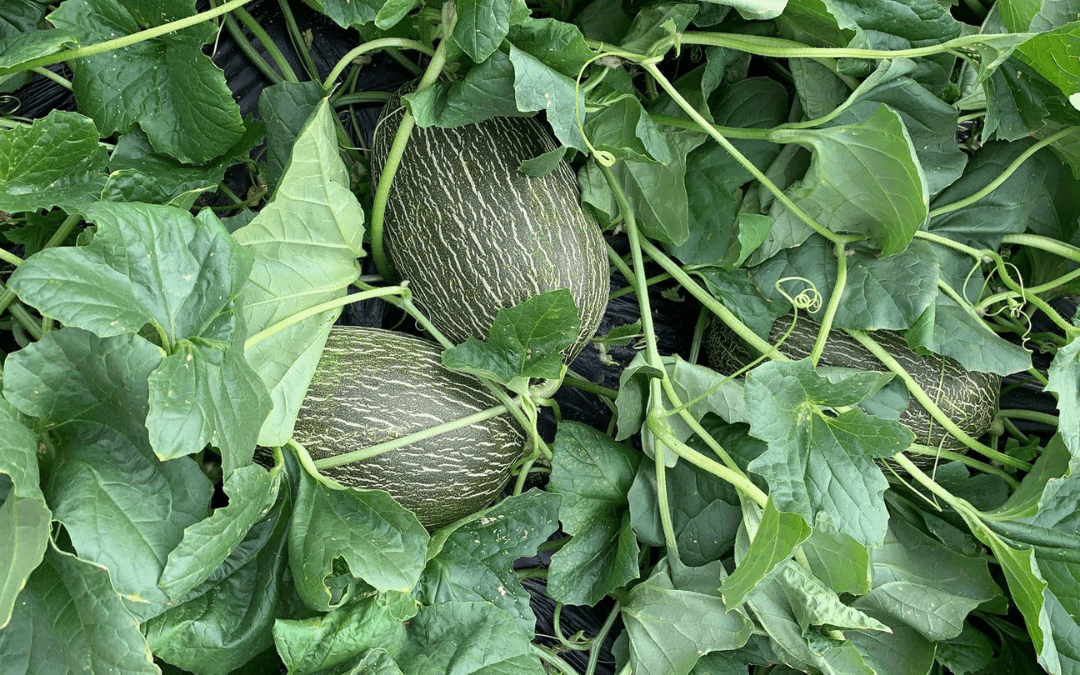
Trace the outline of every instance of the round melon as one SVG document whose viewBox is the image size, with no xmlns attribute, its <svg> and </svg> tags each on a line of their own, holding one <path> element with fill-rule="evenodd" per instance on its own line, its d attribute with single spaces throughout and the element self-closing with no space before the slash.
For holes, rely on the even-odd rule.
<svg viewBox="0 0 1080 675">
<path fill-rule="evenodd" d="M 485 340 L 498 310 L 556 289 L 569 289 L 578 308 L 581 324 L 578 341 L 564 352 L 569 362 L 595 333 L 609 298 L 609 271 L 605 244 L 597 223 L 581 208 L 575 174 L 564 160 L 547 175 L 532 178 L 519 170 L 521 163 L 557 148 L 536 119 L 523 117 L 498 117 L 457 128 L 414 128 L 389 193 L 384 222 L 384 250 L 400 277 L 408 281 L 416 303 L 447 338 L 458 344 L 470 337 Z M 405 109 L 397 95 L 387 103 L 373 136 L 372 175 L 377 182 Z"/>
<path fill-rule="evenodd" d="M 441 347 L 433 342 L 399 332 L 363 327 L 333 326 L 296 422 L 294 437 L 315 460 L 369 447 L 497 406 L 499 402 L 476 377 L 450 371 L 440 364 Z M 430 528 L 443 525 L 487 507 L 507 484 L 512 464 L 521 456 L 526 436 L 510 417 L 505 414 L 453 431 L 440 434 L 362 461 L 320 471 L 344 485 L 366 489 L 383 489 L 418 516 L 421 523 Z"/>
</svg>

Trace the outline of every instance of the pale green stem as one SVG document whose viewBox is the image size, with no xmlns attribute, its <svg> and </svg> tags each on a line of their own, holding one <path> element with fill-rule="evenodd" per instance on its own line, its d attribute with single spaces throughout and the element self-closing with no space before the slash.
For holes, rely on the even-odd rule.
<svg viewBox="0 0 1080 675">
<path fill-rule="evenodd" d="M 20 266 L 24 261 L 24 259 L 0 247 L 0 261 L 6 262 L 16 267 Z"/>
<path fill-rule="evenodd" d="M 833 245 L 837 264 L 836 278 L 829 302 L 821 318 L 819 331 L 810 355 L 811 363 L 817 366 L 829 336 L 834 318 L 840 305 L 847 278 L 847 258 L 844 243 L 838 242 Z"/>
<path fill-rule="evenodd" d="M 44 67 L 37 67 L 32 69 L 32 71 L 48 79 L 70 91 L 74 88 L 70 81 L 58 74 Z"/>
<path fill-rule="evenodd" d="M 383 166 L 375 192 L 369 224 L 369 234 L 374 262 L 380 274 L 389 281 L 395 278 L 394 270 L 385 252 L 384 245 L 383 226 L 390 189 L 416 120 L 406 108 Z M 444 36 L 434 52 L 423 77 L 415 91 L 420 92 L 430 87 L 436 81 L 446 62 L 446 48 L 452 28 L 452 18 L 448 5 L 444 5 L 444 15 L 448 16 L 444 24 Z"/>
<path fill-rule="evenodd" d="M 955 211 L 970 205 L 982 199 L 987 196 L 1011 177 L 1027 159 L 1043 148 L 1075 132 L 1080 131 L 1080 127 L 1068 127 L 1032 145 L 1022 153 L 1000 174 L 992 181 L 976 192 L 967 197 L 936 208 L 929 212 L 929 219 Z"/>
<path fill-rule="evenodd" d="M 1027 288 L 1025 293 L 1036 295 L 1040 295 L 1060 288 L 1080 277 L 1080 267 L 1048 282 Z M 1012 291 L 1006 291 L 988 296 L 973 307 L 979 309 L 988 307 L 996 303 L 1012 299 L 1023 298 L 1025 294 Z"/>
<path fill-rule="evenodd" d="M 1021 409 L 1002 409 L 997 412 L 999 417 L 1014 419 L 1021 419 L 1036 422 L 1057 428 L 1060 419 L 1054 415 L 1031 410 Z"/>
<path fill-rule="evenodd" d="M 500 404 L 491 408 L 440 424 L 388 441 L 357 450 L 329 457 L 322 458 L 314 462 L 315 466 L 321 470 L 361 461 L 438 435 L 458 430 L 479 423 L 508 412 L 508 406 Z"/>
<path fill-rule="evenodd" d="M 0 75 L 12 74 L 65 61 L 91 56 L 119 49 L 185 29 L 229 12 L 250 2 L 252 0 L 230 0 L 219 7 L 191 16 L 144 30 L 137 33 L 76 49 L 63 51 L 35 58 L 7 69 L 0 69 Z"/>
<path fill-rule="evenodd" d="M 751 499 L 759 506 L 764 508 L 768 500 L 768 495 L 755 485 L 745 476 L 701 454 L 673 436 L 658 417 L 650 416 L 647 420 L 648 427 L 663 443 L 682 459 L 726 481 Z"/>
<path fill-rule="evenodd" d="M 290 83 L 297 83 L 300 81 L 285 56 L 259 23 L 245 10 L 240 7 L 232 14 L 245 26 L 268 53 L 285 80 Z"/>
<path fill-rule="evenodd" d="M 845 243 L 858 240 L 862 237 L 842 237 L 821 225 L 798 206 L 772 181 L 722 135 L 686 100 L 654 64 L 647 64 L 643 67 L 661 86 L 683 111 L 691 117 L 743 167 L 800 220 L 813 230 L 833 243 L 841 242 Z"/>
<path fill-rule="evenodd" d="M 350 294 L 316 305 L 294 314 L 262 330 L 251 336 L 245 341 L 244 348 L 247 351 L 264 340 L 280 332 L 309 318 L 333 309 L 364 300 L 392 295 L 401 295 L 404 290 L 403 286 L 391 286 L 362 292 Z"/>
<path fill-rule="evenodd" d="M 784 361 L 791 360 L 782 354 L 774 350 L 772 345 L 761 338 L 696 282 L 672 260 L 645 239 L 641 245 L 643 251 L 666 271 L 685 289 L 708 309 L 717 316 L 748 344 L 763 354 L 768 354 L 771 359 Z"/>
<path fill-rule="evenodd" d="M 1080 249 L 1062 241 L 1041 235 L 1026 233 L 1019 234 L 1007 234 L 1003 236 L 1002 243 L 1021 245 L 1039 249 L 1080 264 Z"/>
<path fill-rule="evenodd" d="M 971 457 L 967 455 L 947 450 L 917 444 L 913 444 L 906 452 L 912 454 L 936 457 L 943 460 L 959 462 L 982 472 L 995 475 L 1015 489 L 1021 484 L 1011 475 L 999 468 Z"/>
<path fill-rule="evenodd" d="M 959 37 L 936 45 L 898 50 L 887 50 L 848 48 L 822 48 L 808 47 L 801 43 L 779 38 L 731 34 L 684 32 L 679 35 L 679 41 L 684 45 L 720 46 L 756 55 L 777 58 L 819 58 L 894 59 L 903 58 L 912 59 L 950 52 L 983 44 L 993 44 L 997 42 L 1012 43 L 1018 34 L 1004 34 L 1000 35 L 980 34 Z M 669 37 L 661 41 L 651 51 L 666 44 L 671 44 L 673 39 Z"/>
<path fill-rule="evenodd" d="M 43 334 L 41 323 L 27 311 L 25 307 L 18 303 L 14 303 L 8 310 L 12 317 L 16 319 L 33 338 L 35 340 L 40 340 Z"/>
<path fill-rule="evenodd" d="M 989 458 L 1019 469 L 1030 471 L 1031 464 L 1002 453 L 979 442 L 957 426 L 940 408 L 906 370 L 883 348 L 865 332 L 848 330 L 849 334 L 903 381 L 909 392 L 931 415 L 935 421 L 966 446 Z"/>
<path fill-rule="evenodd" d="M 368 52 L 392 48 L 404 48 L 414 50 L 433 57 L 436 51 L 421 42 L 402 38 L 381 38 L 366 42 L 353 49 L 341 58 L 323 82 L 323 88 L 328 91 L 340 75 L 355 59 Z"/>
</svg>

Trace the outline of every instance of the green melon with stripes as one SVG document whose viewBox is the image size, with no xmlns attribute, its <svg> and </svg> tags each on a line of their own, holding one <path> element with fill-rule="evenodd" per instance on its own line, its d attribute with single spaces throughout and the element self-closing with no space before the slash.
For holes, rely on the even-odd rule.
<svg viewBox="0 0 1080 675">
<path fill-rule="evenodd" d="M 433 342 L 399 332 L 363 327 L 333 326 L 296 422 L 294 437 L 315 460 L 372 446 L 498 406 L 499 402 L 476 377 L 450 371 L 440 364 L 441 347 Z M 435 528 L 480 510 L 490 504 L 508 482 L 511 465 L 521 456 L 526 436 L 511 418 L 504 414 L 353 463 L 320 471 L 346 486 L 368 489 L 383 489 L 416 514 L 423 525 Z"/>
<path fill-rule="evenodd" d="M 582 319 L 578 341 L 564 353 L 570 361 L 595 333 L 609 298 L 609 272 L 606 249 L 598 224 L 581 208 L 575 174 L 564 160 L 546 176 L 531 177 L 518 170 L 522 162 L 557 148 L 546 131 L 533 117 L 498 117 L 476 124 L 453 128 L 415 128 L 405 149 L 389 195 L 384 222 L 384 248 L 401 279 L 407 280 L 418 305 L 444 335 L 457 344 L 471 337 L 485 339 L 499 309 L 514 306 L 534 296 L 558 289 L 570 289 Z M 378 180 L 404 111 L 400 98 L 396 96 L 387 103 L 373 136 L 372 177 Z"/>
<path fill-rule="evenodd" d="M 912 377 L 952 422 L 975 439 L 985 433 L 993 422 L 1000 390 L 1001 377 L 995 374 L 969 371 L 954 359 L 936 354 L 918 354 L 908 346 L 903 335 L 894 331 L 878 330 L 872 336 Z M 730 373 L 751 361 L 750 349 L 719 320 L 712 318 L 707 326 L 704 338 L 706 353 L 711 366 L 721 372 Z M 862 345 L 842 331 L 833 330 L 828 337 L 818 365 L 886 372 L 887 368 Z M 967 448 L 943 428 L 920 403 L 912 397 L 907 407 L 897 420 L 912 430 L 916 437 L 915 442 L 927 446 L 962 452 Z M 793 359 L 805 358 L 810 355 L 820 327 L 820 323 L 801 315 L 789 336 L 783 337 L 791 325 L 792 315 L 785 315 L 776 320 L 771 328 L 770 341 L 775 344 L 783 340 L 778 349 L 783 354 Z M 925 456 L 915 456 L 916 463 L 928 461 Z"/>
</svg>

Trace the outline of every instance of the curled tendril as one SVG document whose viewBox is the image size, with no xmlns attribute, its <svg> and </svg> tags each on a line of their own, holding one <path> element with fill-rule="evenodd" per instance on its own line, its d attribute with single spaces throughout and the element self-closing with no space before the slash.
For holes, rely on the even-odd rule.
<svg viewBox="0 0 1080 675">
<path fill-rule="evenodd" d="M 616 60 L 617 56 L 603 51 L 585 62 L 581 67 L 575 79 L 574 98 L 574 117 L 575 123 L 588 150 L 599 163 L 607 168 L 615 165 L 616 159 L 611 152 L 599 150 L 593 145 L 585 133 L 581 112 L 582 96 L 582 80 L 586 68 L 597 61 L 609 68 L 619 67 L 622 59 Z"/>
<path fill-rule="evenodd" d="M 21 107 L 22 101 L 18 98 L 9 94 L 0 95 L 0 115 L 9 116 L 14 115 Z"/>
<path fill-rule="evenodd" d="M 790 302 L 795 309 L 802 310 L 813 313 L 819 310 L 823 307 L 823 297 L 812 281 L 804 277 L 798 276 L 779 278 L 774 284 L 774 288 Z M 789 295 L 784 289 L 782 284 L 789 281 L 802 281 L 808 286 L 794 296 Z"/>
</svg>

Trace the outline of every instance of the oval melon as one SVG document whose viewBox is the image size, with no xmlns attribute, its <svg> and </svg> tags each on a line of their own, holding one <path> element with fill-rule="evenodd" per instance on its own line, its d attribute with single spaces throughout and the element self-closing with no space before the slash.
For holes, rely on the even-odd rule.
<svg viewBox="0 0 1080 675">
<path fill-rule="evenodd" d="M 499 401 L 475 377 L 450 371 L 440 364 L 440 345 L 404 333 L 365 327 L 333 326 L 296 422 L 294 437 L 315 460 L 368 447 L 499 405 Z M 438 527 L 488 506 L 508 482 L 511 466 L 522 454 L 525 436 L 509 416 L 505 414 L 453 431 L 437 435 L 359 462 L 322 470 L 322 474 L 350 487 L 387 490 L 400 504 L 412 510 L 426 527 Z"/>
<path fill-rule="evenodd" d="M 532 159 L 557 147 L 544 129 L 534 118 L 500 117 L 457 128 L 414 128 L 389 194 L 384 223 L 384 249 L 401 278 L 408 281 L 417 304 L 447 338 L 458 344 L 470 337 L 485 340 L 497 311 L 551 290 L 570 289 L 582 320 L 578 340 L 564 354 L 571 361 L 595 332 L 606 306 L 609 292 L 609 272 L 606 249 L 599 227 L 581 208 L 575 175 L 564 160 L 546 176 L 530 177 L 519 170 L 522 161 Z M 387 103 L 373 136 L 372 177 L 378 179 L 405 109 L 397 95 Z"/>
</svg>

